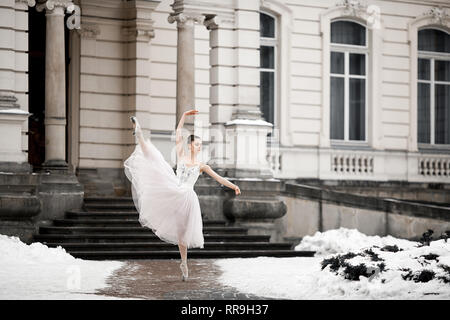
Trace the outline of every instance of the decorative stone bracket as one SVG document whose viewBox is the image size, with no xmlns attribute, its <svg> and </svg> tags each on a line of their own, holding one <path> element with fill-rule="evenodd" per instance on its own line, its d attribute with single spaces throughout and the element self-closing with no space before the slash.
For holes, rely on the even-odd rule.
<svg viewBox="0 0 450 320">
<path fill-rule="evenodd" d="M 91 39 L 95 39 L 100 33 L 100 28 L 97 24 L 89 23 L 83 23 L 79 29 L 77 31 L 83 39 L 84 38 Z"/>
<path fill-rule="evenodd" d="M 150 26 L 127 26 L 122 28 L 122 33 L 124 36 L 134 38 L 134 39 L 139 38 L 143 38 L 147 40 L 148 41 L 153 38 L 154 38 L 155 34 L 154 33 L 154 29 Z"/>
</svg>

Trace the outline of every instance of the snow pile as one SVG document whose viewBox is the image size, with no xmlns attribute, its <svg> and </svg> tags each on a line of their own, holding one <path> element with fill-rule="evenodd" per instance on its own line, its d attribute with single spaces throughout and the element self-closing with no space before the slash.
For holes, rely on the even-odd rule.
<svg viewBox="0 0 450 320">
<path fill-rule="evenodd" d="M 113 261 L 88 261 L 74 258 L 61 247 L 51 248 L 37 242 L 30 245 L 21 242 L 19 238 L 0 235 L 0 299 L 103 299 L 107 297 L 92 294 L 98 289 L 106 286 L 105 280 L 113 271 L 122 266 L 123 262 Z"/>
<path fill-rule="evenodd" d="M 376 236 L 368 236 L 355 229 L 340 228 L 336 229 L 323 232 L 317 232 L 312 236 L 305 236 L 302 240 L 300 244 L 295 247 L 295 250 L 301 251 L 299 250 L 316 251 L 315 256 L 325 256 L 331 254 L 342 253 L 351 251 L 355 251 L 373 246 L 384 247 L 388 245 L 396 245 L 408 248 L 416 246 L 419 243 L 395 238 L 391 236 L 382 237 Z"/>
<path fill-rule="evenodd" d="M 28 264 L 47 263 L 51 261 L 55 262 L 72 262 L 76 260 L 75 258 L 66 252 L 63 248 L 59 246 L 56 248 L 50 248 L 38 242 L 28 245 L 24 243 L 17 237 L 10 237 L 0 234 L 0 258 L 3 263 L 24 263 Z"/>
<path fill-rule="evenodd" d="M 382 290 L 384 284 L 394 290 L 389 293 L 389 295 L 398 294 L 398 288 L 414 288 L 405 282 L 411 282 L 420 283 L 415 290 L 434 295 L 446 294 L 450 293 L 450 244 L 441 240 L 431 242 L 429 246 L 402 248 L 397 245 L 384 247 L 372 246 L 371 248 L 343 254 L 339 254 L 322 260 L 321 265 L 324 272 L 332 272 L 344 279 L 367 282 L 367 280 L 379 285 L 378 290 Z M 398 286 L 397 291 L 395 286 Z"/>
<path fill-rule="evenodd" d="M 367 236 L 355 230 L 341 229 L 318 233 L 311 237 L 305 237 L 296 249 L 300 250 L 315 250 L 320 253 L 314 258 L 276 258 L 262 257 L 247 259 L 223 259 L 216 262 L 223 272 L 219 279 L 222 284 L 234 287 L 239 291 L 264 297 L 288 299 L 450 299 L 450 239 L 447 243 L 443 240 L 432 241 L 429 246 L 423 246 L 419 243 L 390 237 Z"/>
</svg>

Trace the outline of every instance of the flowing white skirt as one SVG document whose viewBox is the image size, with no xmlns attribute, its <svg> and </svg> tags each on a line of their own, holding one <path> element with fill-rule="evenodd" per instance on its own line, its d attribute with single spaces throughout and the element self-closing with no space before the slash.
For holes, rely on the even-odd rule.
<svg viewBox="0 0 450 320">
<path fill-rule="evenodd" d="M 190 248 L 198 247 L 203 248 L 204 243 L 202 218 L 198 196 L 192 188 L 184 186 L 178 186 L 178 178 L 171 167 L 165 160 L 161 153 L 150 140 L 146 140 L 145 147 L 149 156 L 145 156 L 139 143 L 132 154 L 124 162 L 124 170 L 127 177 L 131 182 L 131 188 L 133 200 L 139 215 L 139 221 L 141 225 L 150 228 L 161 240 L 173 244 L 181 244 Z"/>
</svg>

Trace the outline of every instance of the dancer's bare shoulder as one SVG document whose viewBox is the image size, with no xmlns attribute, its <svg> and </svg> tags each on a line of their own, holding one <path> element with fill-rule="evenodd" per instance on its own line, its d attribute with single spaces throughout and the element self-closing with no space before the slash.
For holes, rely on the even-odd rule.
<svg viewBox="0 0 450 320">
<path fill-rule="evenodd" d="M 205 164 L 204 163 L 199 161 L 200 162 L 194 163 L 196 164 L 191 163 L 187 157 L 180 157 L 180 161 L 186 164 L 190 167 L 192 167 L 198 165 L 200 169 L 200 173 L 203 173 L 205 169 L 210 168 L 209 165 Z"/>
</svg>

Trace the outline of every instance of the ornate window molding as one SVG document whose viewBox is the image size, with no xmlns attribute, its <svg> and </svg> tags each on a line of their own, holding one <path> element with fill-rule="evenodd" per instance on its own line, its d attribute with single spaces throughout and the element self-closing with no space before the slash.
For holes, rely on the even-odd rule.
<svg viewBox="0 0 450 320">
<path fill-rule="evenodd" d="M 408 23 L 408 37 L 410 48 L 410 90 L 411 94 L 410 107 L 410 133 L 408 143 L 408 151 L 413 152 L 418 152 L 418 131 L 417 120 L 418 122 L 417 113 L 417 94 L 418 72 L 418 32 L 420 29 L 431 28 L 440 29 L 450 34 L 450 16 L 444 9 L 440 8 L 434 7 Z"/>
<path fill-rule="evenodd" d="M 343 0 L 334 7 L 329 8 L 320 15 L 320 24 L 322 40 L 322 79 L 323 83 L 322 88 L 322 125 L 320 137 L 320 147 L 325 148 L 330 147 L 331 143 L 330 134 L 330 59 L 331 37 L 331 22 L 335 20 L 347 20 L 362 24 L 367 28 L 368 60 L 368 92 L 366 93 L 368 125 L 367 130 L 368 135 L 366 138 L 370 146 L 375 149 L 382 149 L 382 141 L 383 137 L 381 129 L 381 58 L 383 26 L 380 16 L 380 9 L 376 6 L 368 6 L 362 5 L 359 1 Z M 357 142 L 344 143 L 358 146 L 362 144 Z"/>
</svg>

